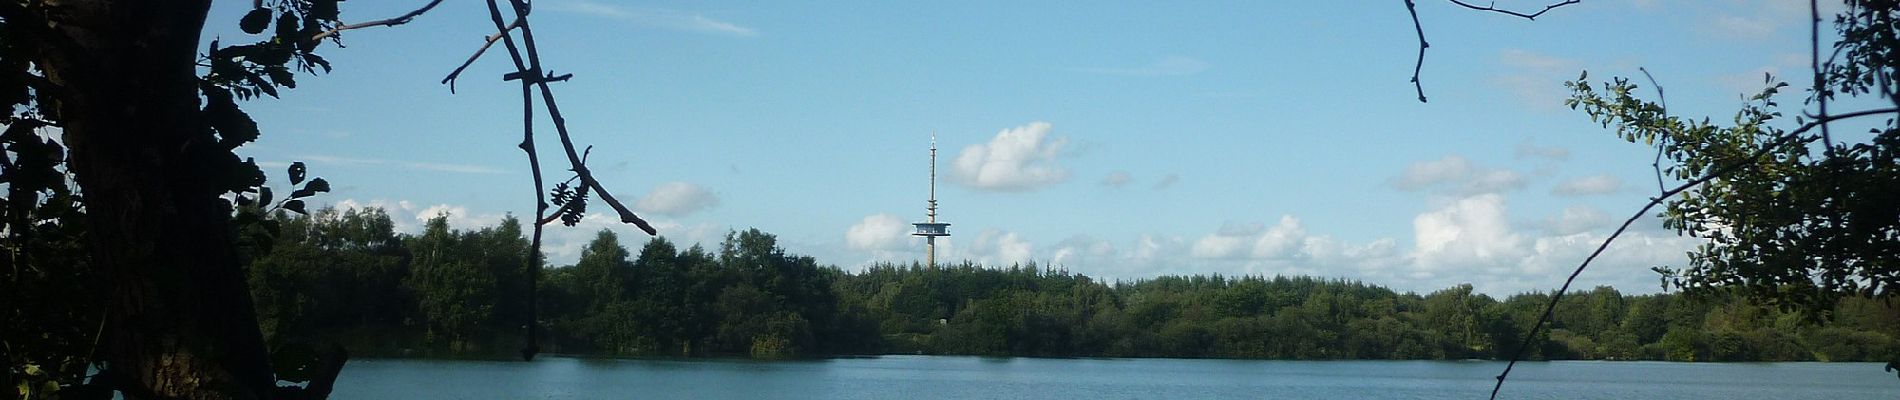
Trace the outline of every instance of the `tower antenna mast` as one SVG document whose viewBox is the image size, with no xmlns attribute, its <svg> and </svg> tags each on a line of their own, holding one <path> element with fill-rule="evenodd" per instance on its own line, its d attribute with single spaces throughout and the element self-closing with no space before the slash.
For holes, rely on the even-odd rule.
<svg viewBox="0 0 1900 400">
<path fill-rule="evenodd" d="M 937 267 L 935 244 L 935 238 L 942 236 L 949 236 L 947 228 L 950 224 L 937 221 L 938 203 L 935 196 L 936 161 L 937 151 L 936 136 L 934 130 L 931 135 L 929 188 L 929 195 L 927 203 L 927 222 L 913 223 L 915 230 L 912 235 L 926 237 L 927 253 L 927 267 L 932 268 Z"/>
</svg>

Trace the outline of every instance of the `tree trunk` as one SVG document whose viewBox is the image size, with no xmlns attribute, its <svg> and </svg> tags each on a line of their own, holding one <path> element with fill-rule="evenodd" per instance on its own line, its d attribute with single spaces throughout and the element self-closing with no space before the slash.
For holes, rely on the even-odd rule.
<svg viewBox="0 0 1900 400">
<path fill-rule="evenodd" d="M 274 384 L 244 276 L 236 254 L 228 202 L 219 198 L 230 171 L 217 157 L 235 157 L 216 147 L 214 137 L 200 116 L 195 64 L 209 0 L 46 0 L 46 33 L 39 65 L 57 91 L 43 94 L 41 101 L 54 100 L 71 158 L 69 165 L 85 197 L 92 261 L 101 271 L 108 311 L 102 354 L 113 386 L 132 398 L 252 399 L 269 397 Z"/>
</svg>

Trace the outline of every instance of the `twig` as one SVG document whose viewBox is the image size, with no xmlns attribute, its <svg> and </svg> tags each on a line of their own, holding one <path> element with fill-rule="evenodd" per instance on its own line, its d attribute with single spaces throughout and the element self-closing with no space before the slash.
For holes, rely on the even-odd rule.
<svg viewBox="0 0 1900 400">
<path fill-rule="evenodd" d="M 501 28 L 499 32 L 489 35 L 484 38 L 484 44 L 477 49 L 471 56 L 439 82 L 449 85 L 452 95 L 455 91 L 455 85 L 457 77 L 477 60 L 495 43 L 521 24 L 523 19 L 518 17 L 515 21 Z"/>
<path fill-rule="evenodd" d="M 574 200 L 563 204 L 560 208 L 556 209 L 554 213 L 541 216 L 537 219 L 537 225 L 543 225 L 550 224 L 559 220 L 559 217 L 573 207 L 575 204 L 580 202 L 580 200 Z"/>
<path fill-rule="evenodd" d="M 1660 193 L 1666 192 L 1664 180 L 1664 175 L 1660 168 L 1660 160 L 1664 153 L 1664 149 L 1671 136 L 1665 135 L 1660 135 L 1661 137 L 1657 145 L 1657 151 L 1652 164 Z M 1659 104 L 1662 108 L 1663 120 L 1668 120 L 1668 116 L 1666 98 L 1663 87 L 1659 85 L 1650 73 L 1643 67 L 1639 67 L 1639 71 L 1643 73 L 1650 83 L 1657 91 Z"/>
<path fill-rule="evenodd" d="M 442 0 L 432 0 L 422 7 L 399 16 L 393 18 L 353 24 L 340 25 L 313 36 L 311 40 L 320 40 L 334 35 L 342 31 L 379 26 L 395 26 L 405 24 L 424 13 L 432 9 L 442 2 Z"/>
<path fill-rule="evenodd" d="M 1422 29 L 1422 25 L 1418 17 L 1414 0 L 1403 0 L 1411 16 L 1419 42 L 1418 54 L 1413 74 L 1410 81 L 1414 84 L 1418 99 L 1422 104 L 1428 101 L 1422 89 L 1422 84 L 1420 81 L 1420 72 L 1421 72 L 1426 50 L 1430 46 L 1426 39 Z"/>
<path fill-rule="evenodd" d="M 1485 6 L 1478 6 L 1459 0 L 1448 0 L 1452 3 L 1472 10 L 1492 12 L 1523 18 L 1529 20 L 1534 20 L 1538 17 L 1554 9 L 1565 6 L 1579 3 L 1581 0 L 1568 0 L 1548 5 L 1544 8 L 1534 13 L 1527 14 L 1520 12 L 1496 8 L 1495 3 Z"/>
<path fill-rule="evenodd" d="M 1811 143 L 1817 138 L 1801 138 L 1800 134 L 1831 121 L 1871 115 L 1900 113 L 1900 107 L 1861 111 L 1816 119 L 1788 132 L 1742 159 L 1714 170 L 1696 179 L 1686 182 L 1651 199 L 1599 245 L 1569 276 L 1561 287 L 1553 295 L 1547 304 L 1546 309 L 1521 342 L 1503 372 L 1498 377 L 1490 398 L 1494 400 L 1510 372 L 1540 331 L 1552 317 L 1555 307 L 1578 276 L 1616 239 L 1632 224 L 1648 213 L 1653 207 L 1674 196 L 1694 187 L 1728 174 L 1752 163 L 1782 146 L 1792 143 Z"/>
<path fill-rule="evenodd" d="M 649 235 L 657 235 L 657 230 L 619 201 L 592 176 L 591 172 L 581 159 L 572 143 L 571 138 L 550 87 L 547 83 L 549 79 L 537 79 L 534 83 L 540 90 L 544 104 L 553 122 L 565 153 L 574 171 L 584 184 L 590 186 L 601 199 L 615 209 L 624 223 L 634 224 Z M 540 62 L 534 41 L 532 27 L 524 18 L 519 28 L 528 59 L 529 70 L 540 71 Z M 528 6 L 520 0 L 510 0 L 517 10 L 526 10 Z"/>
<path fill-rule="evenodd" d="M 1410 82 L 1414 84 L 1420 103 L 1427 102 L 1420 80 L 1421 71 L 1426 51 L 1430 46 L 1423 32 L 1422 26 L 1416 10 L 1416 4 L 1414 0 L 1403 0 L 1411 17 L 1419 43 L 1418 55 Z M 1554 9 L 1569 5 L 1580 3 L 1581 0 L 1567 0 L 1550 4 L 1535 13 L 1528 13 L 1496 8 L 1495 4 L 1484 6 L 1480 6 L 1459 0 L 1448 0 L 1452 3 L 1473 10 L 1491 12 L 1532 20 Z"/>
<path fill-rule="evenodd" d="M 1818 103 L 1820 116 L 1824 117 L 1828 115 L 1828 96 L 1826 90 L 1822 66 L 1818 53 L 1820 45 L 1819 26 L 1822 20 L 1818 11 L 1818 0 L 1810 0 L 1811 24 L 1811 65 L 1813 72 L 1813 84 L 1814 96 Z M 1831 133 L 1828 124 L 1822 123 L 1821 128 L 1823 141 L 1825 148 L 1824 152 L 1831 160 L 1835 154 Z"/>
</svg>

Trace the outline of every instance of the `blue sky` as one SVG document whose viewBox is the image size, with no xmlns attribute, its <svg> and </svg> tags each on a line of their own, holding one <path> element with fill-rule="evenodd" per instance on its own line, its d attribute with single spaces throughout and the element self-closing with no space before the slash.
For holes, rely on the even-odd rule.
<svg viewBox="0 0 1900 400">
<path fill-rule="evenodd" d="M 1300 274 L 1363 280 L 1404 290 L 1428 291 L 1467 282 L 1492 295 L 1554 288 L 1581 257 L 1656 190 L 1646 148 L 1623 142 L 1582 114 L 1562 107 L 1564 81 L 1587 69 L 1598 80 L 1650 70 L 1667 89 L 1673 113 L 1726 120 L 1766 73 L 1799 75 L 1808 69 L 1805 1 L 1586 1 L 1531 22 L 1424 0 L 1418 10 L 1431 46 L 1422 74 L 1430 104 L 1417 102 L 1409 81 L 1417 46 L 1410 18 L 1399 2 L 1269 2 L 1126 4 L 819 2 L 712 3 L 542 0 L 533 18 L 546 65 L 576 78 L 554 87 L 577 142 L 594 145 L 591 164 L 605 183 L 677 242 L 715 244 L 727 230 L 755 227 L 778 235 L 784 248 L 851 270 L 871 262 L 921 260 L 923 243 L 905 235 L 909 223 L 923 219 L 929 136 L 939 137 L 941 219 L 954 224 L 939 258 L 996 264 L 1035 261 L 1098 277 L 1127 279 L 1169 274 Z M 498 80 L 508 61 L 499 51 L 476 63 L 453 95 L 437 81 L 469 55 L 492 28 L 479 1 L 448 2 L 406 26 L 345 32 L 345 48 L 324 51 L 337 71 L 305 79 L 282 98 L 245 104 L 267 135 L 239 152 L 274 166 L 302 160 L 337 188 L 322 201 L 341 207 L 384 206 L 410 233 L 443 210 L 459 228 L 491 224 L 504 214 L 532 215 L 533 195 L 520 151 L 519 87 Z M 1695 243 L 1648 221 L 1617 243 L 1579 285 L 1609 284 L 1630 292 L 1658 291 L 1651 265 L 1679 265 Z M 551 227 L 547 250 L 554 263 L 571 263 L 594 232 L 611 227 L 636 248 L 645 235 L 602 216 L 577 227 Z M 238 42 L 243 3 L 215 5 L 208 35 Z M 385 18 L 423 1 L 347 3 L 345 21 Z M 1781 102 L 1798 106 L 1803 94 L 1791 90 Z M 1504 7 L 1542 7 L 1521 1 L 1500 1 Z"/>
</svg>

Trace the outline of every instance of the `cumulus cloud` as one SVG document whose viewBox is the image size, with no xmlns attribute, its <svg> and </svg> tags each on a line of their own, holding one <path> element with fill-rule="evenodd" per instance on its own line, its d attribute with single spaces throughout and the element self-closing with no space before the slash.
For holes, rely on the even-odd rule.
<svg viewBox="0 0 1900 400">
<path fill-rule="evenodd" d="M 1112 262 L 1117 248 L 1110 241 L 1096 239 L 1083 235 L 1077 235 L 1064 240 L 1056 244 L 1050 259 L 1051 264 L 1064 267 L 1077 266 L 1094 266 Z"/>
<path fill-rule="evenodd" d="M 1050 137 L 1050 123 L 1040 121 L 1000 131 L 987 143 L 968 146 L 961 151 L 953 162 L 949 181 L 979 190 L 1009 192 L 1034 191 L 1059 183 L 1067 178 L 1069 171 L 1057 162 L 1067 141 L 1066 137 Z"/>
<path fill-rule="evenodd" d="M 849 248 L 856 250 L 885 251 L 896 251 L 908 248 L 908 233 L 909 224 L 899 217 L 891 214 L 881 213 L 864 217 L 860 222 L 849 227 L 845 233 L 846 243 Z"/>
<path fill-rule="evenodd" d="M 1605 174 L 1596 175 L 1576 178 L 1564 181 L 1552 189 L 1551 194 L 1561 196 L 1579 196 L 1612 194 L 1619 191 L 1623 183 L 1619 178 Z"/>
<path fill-rule="evenodd" d="M 628 8 L 617 5 L 585 1 L 560 2 L 552 6 L 553 10 L 582 14 L 622 21 L 634 26 L 688 32 L 716 34 L 745 37 L 750 37 L 758 35 L 754 29 L 688 12 L 676 10 L 653 8 Z"/>
<path fill-rule="evenodd" d="M 977 235 L 970 245 L 968 249 L 955 252 L 963 258 L 981 264 L 995 266 L 1004 266 L 1020 264 L 1025 264 L 1034 260 L 1033 255 L 1034 245 L 1017 233 L 994 229 L 986 229 Z"/>
<path fill-rule="evenodd" d="M 1545 219 L 1537 224 L 1553 235 L 1565 236 L 1605 229 L 1611 226 L 1612 220 L 1610 216 L 1601 210 L 1590 206 L 1581 205 L 1566 208 L 1557 215 Z"/>
<path fill-rule="evenodd" d="M 1400 175 L 1389 180 L 1390 184 L 1399 189 L 1408 191 L 1439 190 L 1462 194 L 1494 193 L 1516 189 L 1523 186 L 1526 179 L 1524 175 L 1513 170 L 1490 168 L 1477 166 L 1464 157 L 1457 155 L 1450 155 L 1440 159 L 1417 162 L 1411 165 Z"/>
<path fill-rule="evenodd" d="M 1415 257 L 1421 269 L 1428 270 L 1473 265 L 1494 265 L 1499 261 L 1521 256 L 1523 238 L 1509 228 L 1503 196 L 1496 194 L 1483 194 L 1453 201 L 1435 210 L 1418 215 L 1414 220 Z"/>
<path fill-rule="evenodd" d="M 671 216 L 683 216 L 719 205 L 718 197 L 702 186 L 690 183 L 676 181 L 658 185 L 652 191 L 638 199 L 633 206 L 636 211 Z"/>
</svg>

